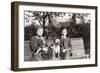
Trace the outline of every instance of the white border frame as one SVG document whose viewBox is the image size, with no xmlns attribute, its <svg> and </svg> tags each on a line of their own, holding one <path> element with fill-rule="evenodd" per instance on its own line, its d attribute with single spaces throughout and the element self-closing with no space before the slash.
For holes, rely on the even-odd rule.
<svg viewBox="0 0 100 73">
<path fill-rule="evenodd" d="M 45 67 L 58 66 L 62 66 L 67 65 L 65 66 L 69 65 L 68 66 L 74 65 L 78 65 L 91 64 L 95 64 L 95 44 L 96 46 L 95 41 L 95 23 L 96 25 L 95 20 L 95 11 L 94 9 L 90 9 L 76 8 L 71 8 L 67 7 L 69 8 L 65 7 L 67 8 L 63 7 L 54 7 L 38 6 L 33 5 L 35 6 L 28 5 L 30 6 L 26 5 L 19 5 L 18 12 L 19 10 L 18 14 L 19 16 L 18 20 L 19 18 L 19 29 L 18 33 L 19 31 L 19 36 L 17 37 L 19 37 L 18 41 L 19 39 L 18 45 L 19 45 L 18 49 L 19 47 L 18 52 L 19 52 L 18 54 L 18 58 L 19 68 L 30 68 L 41 67 Z M 76 59 L 72 60 L 67 60 L 51 61 L 42 61 L 24 62 L 24 10 L 37 11 L 42 11 L 57 12 L 65 12 L 80 13 L 90 13 L 91 15 L 91 32 L 90 30 L 91 34 L 91 41 L 90 45 L 91 53 L 90 51 L 91 58 L 89 59 L 83 59 L 79 60 L 79 59 L 74 60 Z"/>
</svg>

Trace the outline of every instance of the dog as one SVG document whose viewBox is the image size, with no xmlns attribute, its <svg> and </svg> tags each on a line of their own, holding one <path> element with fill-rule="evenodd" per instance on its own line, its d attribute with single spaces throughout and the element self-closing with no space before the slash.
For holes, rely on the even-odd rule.
<svg viewBox="0 0 100 73">
<path fill-rule="evenodd" d="M 55 39 L 53 45 L 51 47 L 53 51 L 53 59 L 57 59 L 56 58 L 60 59 L 60 40 L 59 39 Z"/>
</svg>

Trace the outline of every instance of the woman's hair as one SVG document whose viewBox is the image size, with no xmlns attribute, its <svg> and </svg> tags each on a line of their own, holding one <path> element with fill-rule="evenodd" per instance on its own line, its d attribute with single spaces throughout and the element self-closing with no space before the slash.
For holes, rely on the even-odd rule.
<svg viewBox="0 0 100 73">
<path fill-rule="evenodd" d="M 34 26 L 36 27 L 36 32 L 38 29 L 42 29 L 44 28 L 38 25 Z"/>
<path fill-rule="evenodd" d="M 32 32 L 31 30 L 31 36 L 30 37 L 37 35 L 37 30 L 41 28 L 42 30 L 43 28 L 41 26 L 37 25 L 35 26 L 32 28 L 31 27 Z"/>
</svg>

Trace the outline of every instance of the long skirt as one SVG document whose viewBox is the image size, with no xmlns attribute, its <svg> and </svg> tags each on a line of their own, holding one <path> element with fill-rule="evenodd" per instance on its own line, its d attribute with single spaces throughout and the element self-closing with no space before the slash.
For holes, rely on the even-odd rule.
<svg viewBox="0 0 100 73">
<path fill-rule="evenodd" d="M 38 54 L 32 56 L 32 60 L 35 61 L 42 61 L 43 59 L 44 58 L 40 55 L 43 53 L 39 52 Z"/>
</svg>

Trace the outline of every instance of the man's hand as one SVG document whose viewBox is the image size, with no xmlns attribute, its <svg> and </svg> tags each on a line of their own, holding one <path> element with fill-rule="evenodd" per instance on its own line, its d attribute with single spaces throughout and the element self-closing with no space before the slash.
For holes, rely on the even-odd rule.
<svg viewBox="0 0 100 73">
<path fill-rule="evenodd" d="M 69 51 L 69 47 L 68 49 L 64 49 L 62 50 L 65 54 L 66 51 Z"/>
<path fill-rule="evenodd" d="M 64 50 L 61 51 L 65 53 L 65 48 Z"/>
</svg>

